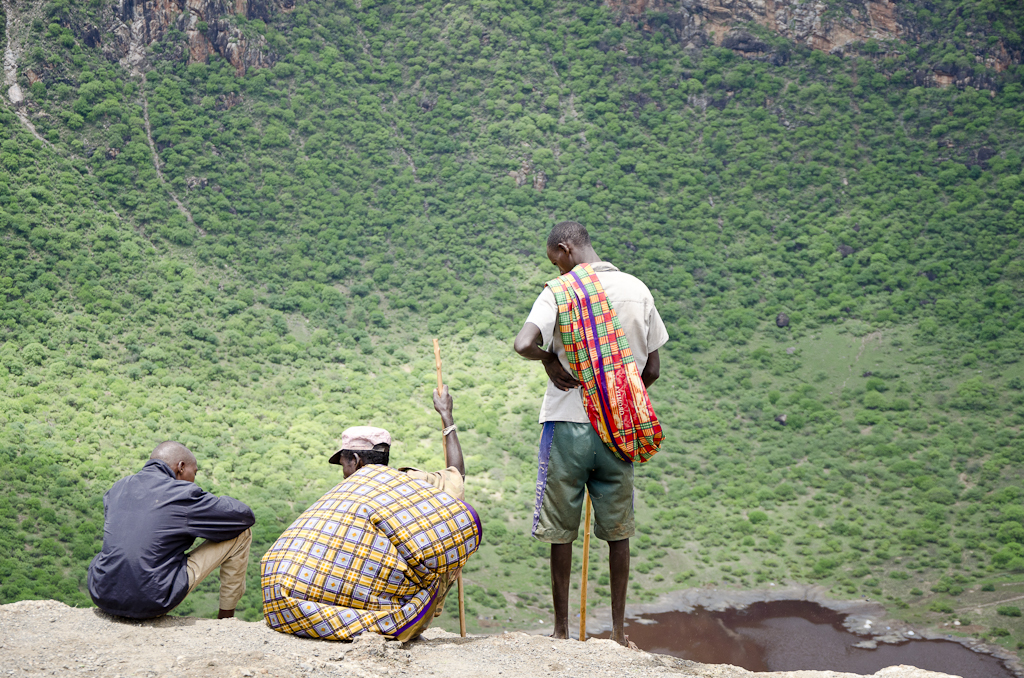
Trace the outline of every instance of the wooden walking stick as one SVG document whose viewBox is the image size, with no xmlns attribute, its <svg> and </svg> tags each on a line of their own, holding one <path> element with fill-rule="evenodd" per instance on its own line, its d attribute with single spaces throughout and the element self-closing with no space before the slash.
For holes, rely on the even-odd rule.
<svg viewBox="0 0 1024 678">
<path fill-rule="evenodd" d="M 585 510 L 584 531 L 583 550 L 582 573 L 581 595 L 580 612 L 580 641 L 586 641 L 586 635 L 587 595 L 589 562 L 591 514 L 592 508 L 589 492 L 585 490 Z"/>
<path fill-rule="evenodd" d="M 461 637 L 466 637 L 465 603 L 462 574 L 461 569 L 457 576 L 459 617 Z M 437 338 L 433 338 L 433 343 L 437 375 L 437 388 L 439 395 L 442 391 L 443 384 L 442 375 L 442 364 L 439 345 Z M 447 440 L 443 433 L 442 438 L 443 453 L 446 467 L 448 466 L 447 447 Z"/>
</svg>

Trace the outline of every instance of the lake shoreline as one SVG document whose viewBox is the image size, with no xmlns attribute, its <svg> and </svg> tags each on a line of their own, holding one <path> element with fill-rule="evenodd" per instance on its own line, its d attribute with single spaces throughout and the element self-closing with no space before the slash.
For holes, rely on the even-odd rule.
<svg viewBox="0 0 1024 678">
<path fill-rule="evenodd" d="M 974 652 L 992 656 L 1001 661 L 1007 669 L 1020 678 L 1024 678 L 1024 666 L 1017 656 L 998 646 L 973 638 L 955 636 L 928 629 L 918 629 L 903 621 L 891 618 L 883 604 L 872 599 L 856 599 L 846 600 L 830 598 L 828 588 L 816 585 L 788 584 L 745 590 L 711 587 L 693 588 L 667 592 L 651 603 L 627 604 L 626 617 L 630 619 L 667 612 L 690 612 L 699 607 L 710 611 L 741 610 L 753 604 L 793 600 L 810 602 L 844 615 L 843 625 L 847 631 L 866 639 L 855 646 L 866 649 L 874 649 L 879 644 L 899 644 L 915 640 L 938 640 L 955 642 Z M 610 608 L 604 605 L 588 613 L 587 624 L 588 635 L 611 630 Z"/>
</svg>

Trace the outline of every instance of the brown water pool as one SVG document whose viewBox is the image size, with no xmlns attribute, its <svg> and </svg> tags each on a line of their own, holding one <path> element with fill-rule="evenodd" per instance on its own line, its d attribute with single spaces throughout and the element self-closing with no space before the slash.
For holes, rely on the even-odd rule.
<svg viewBox="0 0 1024 678">
<path fill-rule="evenodd" d="M 755 671 L 829 670 L 870 675 L 887 666 L 904 664 L 969 678 L 1013 678 L 1013 674 L 994 657 L 976 653 L 955 642 L 918 640 L 895 645 L 881 644 L 874 650 L 852 647 L 866 638 L 851 633 L 842 626 L 844 615 L 805 601 L 777 601 L 754 604 L 745 609 L 714 612 L 699 608 L 690 613 L 674 612 L 646 615 L 638 619 L 627 620 L 626 633 L 641 649 L 705 663 L 727 663 Z M 609 637 L 606 632 L 597 637 Z"/>
</svg>

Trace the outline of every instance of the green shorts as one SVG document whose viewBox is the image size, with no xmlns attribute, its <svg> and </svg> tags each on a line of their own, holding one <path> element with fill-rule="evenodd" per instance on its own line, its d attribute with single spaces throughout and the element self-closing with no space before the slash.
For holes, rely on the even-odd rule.
<svg viewBox="0 0 1024 678">
<path fill-rule="evenodd" d="M 607 541 L 619 541 L 630 537 L 635 533 L 633 498 L 633 465 L 617 458 L 605 445 L 589 423 L 545 422 L 543 428 L 539 454 L 539 462 L 535 509 L 532 533 L 539 540 L 549 543 L 572 543 L 579 534 L 585 487 L 589 490 L 595 519 L 595 537 Z"/>
</svg>

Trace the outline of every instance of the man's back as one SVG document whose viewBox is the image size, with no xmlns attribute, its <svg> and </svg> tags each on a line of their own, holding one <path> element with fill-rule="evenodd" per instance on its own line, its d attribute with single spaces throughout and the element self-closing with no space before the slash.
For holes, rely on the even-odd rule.
<svg viewBox="0 0 1024 678">
<path fill-rule="evenodd" d="M 88 582 L 89 592 L 97 606 L 109 613 L 133 618 L 150 618 L 164 614 L 184 600 L 189 588 L 186 551 L 198 537 L 219 541 L 232 539 L 254 523 L 253 513 L 246 505 L 229 497 L 218 497 L 206 492 L 191 482 L 176 479 L 167 463 L 151 459 L 139 473 L 119 480 L 104 496 L 104 547 L 90 564 Z"/>
<path fill-rule="evenodd" d="M 654 326 L 661 322 L 660 317 L 655 320 L 656 311 L 653 297 L 646 285 L 634 276 L 618 270 L 607 262 L 600 262 L 593 265 L 598 278 L 605 291 L 606 297 L 615 311 L 637 365 L 638 372 L 642 373 L 646 365 L 649 353 L 649 336 L 652 329 L 659 333 L 665 328 Z M 562 337 L 558 337 L 559 345 Z"/>
<path fill-rule="evenodd" d="M 661 347 L 668 339 L 667 331 L 656 309 L 653 297 L 645 284 L 636 277 L 618 270 L 614 265 L 603 261 L 592 265 L 624 332 L 639 373 L 643 373 L 650 352 Z M 540 415 L 540 422 L 552 421 L 589 422 L 581 392 L 577 389 L 562 392 L 549 380 Z M 537 300 L 526 321 L 535 324 L 541 331 L 543 344 L 551 343 L 551 351 L 557 354 L 564 369 L 571 373 L 560 334 L 557 329 L 557 305 L 550 289 L 546 288 Z"/>
<path fill-rule="evenodd" d="M 362 467 L 304 511 L 268 550 L 261 560 L 261 581 L 264 597 L 264 615 L 271 628 L 286 633 L 343 641 L 366 630 L 404 639 L 423 630 L 451 582 L 452 577 L 478 547 L 483 532 L 476 512 L 468 505 L 436 487 L 432 480 L 414 477 L 396 469 L 376 464 Z"/>
</svg>

